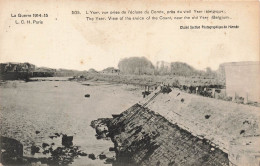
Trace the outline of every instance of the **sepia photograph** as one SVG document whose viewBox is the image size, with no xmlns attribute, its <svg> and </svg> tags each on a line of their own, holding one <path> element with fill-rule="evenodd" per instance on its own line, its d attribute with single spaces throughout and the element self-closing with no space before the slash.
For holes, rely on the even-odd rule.
<svg viewBox="0 0 260 166">
<path fill-rule="evenodd" d="M 107 1 L 83 0 L 38 0 L 0 0 L 0 151 L 0 166 L 149 166 L 260 166 L 260 96 L 259 1 L 183 1 L 131 0 L 121 1 L 117 0 Z"/>
</svg>

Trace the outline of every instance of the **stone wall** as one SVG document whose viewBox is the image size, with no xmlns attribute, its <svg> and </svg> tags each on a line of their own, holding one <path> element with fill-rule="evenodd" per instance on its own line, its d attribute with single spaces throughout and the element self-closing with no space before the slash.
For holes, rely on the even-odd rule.
<svg viewBox="0 0 260 166">
<path fill-rule="evenodd" d="M 110 123 L 106 122 L 108 126 L 108 136 L 111 137 L 115 145 L 116 157 L 116 162 L 112 165 L 164 165 L 195 165 L 206 166 L 215 165 L 228 166 L 228 155 L 218 148 L 211 145 L 207 139 L 201 139 L 192 135 L 191 133 L 181 128 L 177 125 L 171 123 L 166 119 L 160 115 L 155 113 L 147 108 L 145 108 L 138 104 L 136 104 L 118 116 L 112 119 Z"/>
</svg>

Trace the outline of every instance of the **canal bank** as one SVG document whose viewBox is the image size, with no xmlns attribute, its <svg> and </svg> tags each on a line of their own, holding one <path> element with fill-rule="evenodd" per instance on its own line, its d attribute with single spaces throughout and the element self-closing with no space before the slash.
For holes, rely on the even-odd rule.
<svg viewBox="0 0 260 166">
<path fill-rule="evenodd" d="M 237 166 L 252 165 L 257 166 L 259 163 L 259 146 L 257 146 L 259 141 L 259 108 L 250 106 L 233 103 L 184 93 L 178 90 L 174 89 L 169 94 L 165 94 L 154 92 L 147 98 L 136 104 L 120 114 L 114 115 L 114 118 L 106 119 L 100 119 L 92 122 L 91 126 L 96 128 L 97 134 L 111 138 L 114 144 L 114 149 L 116 153 L 116 163 L 113 165 L 121 165 L 125 164 L 134 165 L 231 165 Z M 108 130 L 102 130 L 103 126 L 107 126 Z"/>
</svg>

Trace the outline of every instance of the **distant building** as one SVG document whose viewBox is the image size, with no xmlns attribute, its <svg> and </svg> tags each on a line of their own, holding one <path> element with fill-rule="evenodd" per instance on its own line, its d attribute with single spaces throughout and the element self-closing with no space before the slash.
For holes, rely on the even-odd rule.
<svg viewBox="0 0 260 166">
<path fill-rule="evenodd" d="M 260 102 L 260 62 L 232 62 L 230 63 L 226 63 L 222 64 L 224 68 L 225 74 L 226 88 L 226 92 L 227 96 L 231 96 L 233 100 L 234 100 L 239 97 L 245 98 L 244 99 L 245 104 L 249 101 L 256 102 Z"/>
<path fill-rule="evenodd" d="M 103 70 L 102 69 L 102 73 L 109 74 L 116 74 L 120 73 L 120 70 L 118 69 L 113 68 L 115 67 L 109 67 L 107 68 Z"/>
</svg>

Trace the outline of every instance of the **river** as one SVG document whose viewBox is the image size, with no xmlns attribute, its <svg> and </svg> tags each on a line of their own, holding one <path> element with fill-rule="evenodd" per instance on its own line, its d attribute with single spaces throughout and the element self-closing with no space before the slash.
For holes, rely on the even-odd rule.
<svg viewBox="0 0 260 166">
<path fill-rule="evenodd" d="M 113 147 L 113 143 L 108 140 L 97 140 L 95 136 L 95 130 L 89 126 L 92 120 L 104 117 L 111 117 L 112 113 L 117 115 L 139 101 L 142 97 L 141 92 L 141 88 L 130 85 L 114 84 L 103 82 L 95 82 L 89 81 L 83 82 L 67 81 L 67 78 L 49 78 L 41 80 L 29 82 L 19 81 L 11 81 L 1 82 L 0 91 L 0 127 L 1 135 L 15 139 L 21 142 L 24 147 L 24 156 L 33 157 L 29 148 L 33 145 L 40 145 L 45 142 L 50 144 L 56 140 L 49 138 L 56 133 L 66 134 L 73 137 L 73 145 L 79 146 L 81 150 L 88 154 L 92 153 L 98 155 L 103 152 L 108 153 L 109 147 Z M 75 159 L 71 165 L 104 165 L 104 160 L 92 160 L 87 157 L 80 157 Z M 91 97 L 84 97 L 87 93 Z"/>
</svg>

